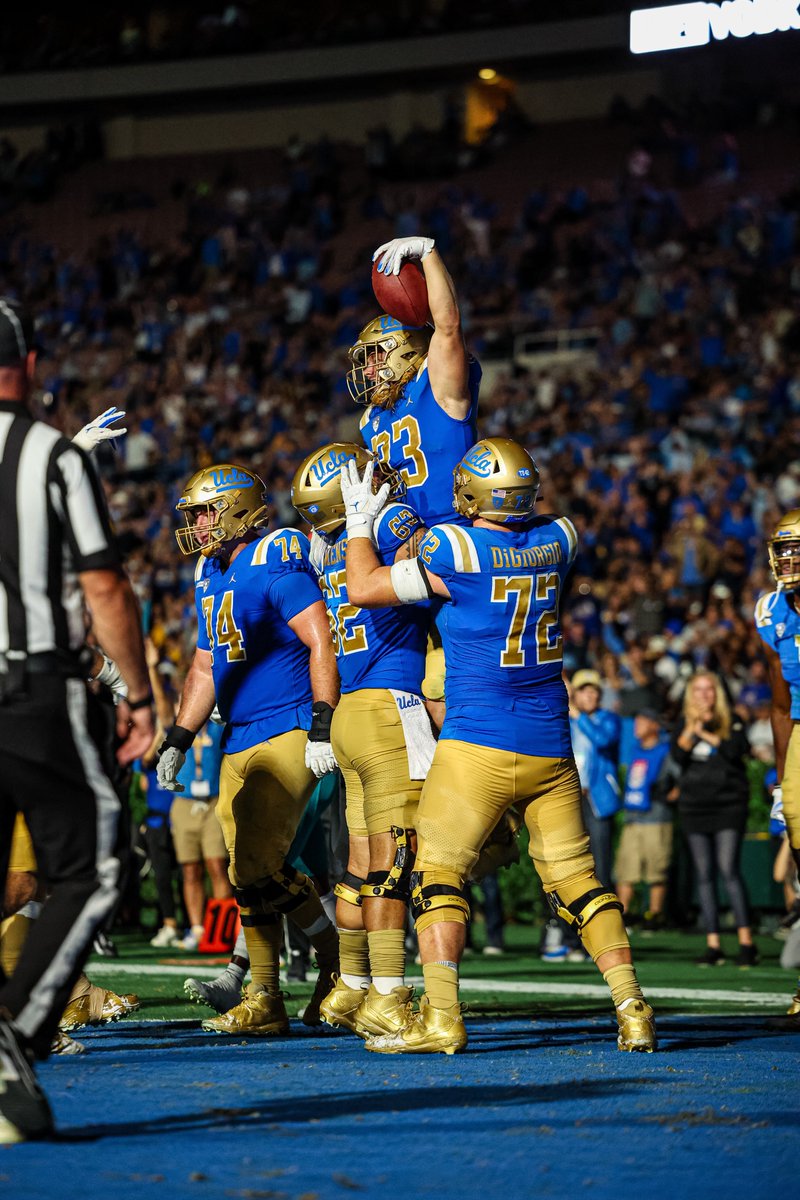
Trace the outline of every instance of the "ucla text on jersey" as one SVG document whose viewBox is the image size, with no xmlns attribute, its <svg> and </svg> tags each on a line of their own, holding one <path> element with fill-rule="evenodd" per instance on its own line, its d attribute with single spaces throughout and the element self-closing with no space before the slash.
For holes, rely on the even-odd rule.
<svg viewBox="0 0 800 1200">
<path fill-rule="evenodd" d="M 327 544 L 323 557 L 320 581 L 331 626 L 343 694 L 365 688 L 392 688 L 419 694 L 425 670 L 425 654 L 430 613 L 429 605 L 376 609 L 359 609 L 348 602 L 345 565 L 347 534 L 344 528 L 332 543 Z M 423 525 L 418 515 L 406 504 L 392 503 L 383 509 L 373 528 L 377 552 L 382 565 L 391 565 L 398 549 Z"/>
<path fill-rule="evenodd" d="M 437 621 L 445 649 L 447 713 L 441 736 L 526 754 L 550 757 L 571 757 L 567 694 L 562 678 L 562 636 L 559 618 L 561 590 L 577 549 L 577 533 L 567 518 L 539 517 L 524 530 L 512 532 L 445 524 L 429 529 L 419 548 L 419 560 L 446 583 L 452 601 L 444 603 Z"/>
<path fill-rule="evenodd" d="M 368 408 L 361 421 L 360 428 L 365 444 L 380 458 L 399 471 L 406 483 L 409 502 L 426 526 L 445 521 L 459 523 L 464 520 L 453 510 L 453 472 L 465 453 L 477 440 L 476 418 L 481 369 L 476 361 L 470 360 L 468 385 L 471 402 L 467 417 L 460 421 L 447 414 L 436 401 L 430 385 L 426 360 L 415 379 L 404 387 L 402 395 L 393 409 Z"/>
<path fill-rule="evenodd" d="M 762 640 L 779 655 L 782 673 L 791 693 L 791 718 L 800 721 L 800 617 L 789 600 L 790 594 L 778 589 L 760 597 L 755 606 L 754 616 L 757 631 Z"/>
<path fill-rule="evenodd" d="M 211 651 L 216 701 L 226 726 L 221 749 L 228 754 L 238 752 L 295 728 L 310 728 L 311 692 L 308 667 L 309 651 L 288 626 L 290 620 L 320 599 L 317 581 L 308 561 L 308 538 L 296 529 L 279 529 L 248 543 L 225 571 L 217 558 L 200 558 L 195 576 L 198 625 L 198 648 Z"/>
</svg>

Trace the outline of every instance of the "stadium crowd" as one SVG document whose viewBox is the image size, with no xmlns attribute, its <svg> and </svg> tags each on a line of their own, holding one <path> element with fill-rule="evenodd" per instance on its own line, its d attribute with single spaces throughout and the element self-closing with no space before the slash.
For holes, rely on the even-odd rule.
<svg viewBox="0 0 800 1200">
<path fill-rule="evenodd" d="M 800 501 L 800 436 L 798 195 L 737 197 L 705 224 L 688 219 L 677 192 L 632 169 L 612 188 L 531 191 L 510 220 L 492 195 L 454 184 L 420 190 L 364 182 L 359 217 L 379 221 L 387 236 L 430 233 L 455 277 L 470 349 L 488 368 L 479 403 L 482 434 L 518 438 L 530 448 L 542 472 L 544 509 L 571 514 L 581 543 L 563 613 L 566 673 L 588 668 L 601 672 L 603 706 L 631 718 L 644 706 L 676 718 L 686 680 L 700 666 L 722 676 L 758 760 L 770 761 L 769 690 L 751 615 L 756 598 L 772 586 L 763 545 L 779 514 Z M 287 147 L 282 175 L 259 190 L 231 180 L 187 191 L 185 231 L 167 243 L 151 244 L 123 227 L 82 255 L 35 240 L 9 221 L 0 241 L 0 289 L 33 305 L 39 317 L 41 408 L 69 434 L 107 406 L 126 411 L 127 437 L 98 453 L 110 509 L 165 679 L 177 695 L 192 648 L 192 565 L 174 553 L 174 506 L 182 483 L 197 467 L 220 461 L 244 461 L 267 482 L 277 524 L 298 524 L 288 487 L 299 461 L 315 446 L 355 433 L 357 414 L 346 391 L 347 350 L 375 309 L 366 254 L 353 252 L 355 229 L 344 221 L 336 147 L 324 141 L 315 147 Z M 512 330 L 549 331 L 590 331 L 594 352 L 568 361 L 514 360 Z M 754 819 L 764 829 L 766 807 Z"/>
</svg>

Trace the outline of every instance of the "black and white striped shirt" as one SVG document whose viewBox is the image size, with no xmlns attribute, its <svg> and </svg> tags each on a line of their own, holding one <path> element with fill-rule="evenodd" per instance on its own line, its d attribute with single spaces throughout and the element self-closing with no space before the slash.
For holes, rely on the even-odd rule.
<svg viewBox="0 0 800 1200">
<path fill-rule="evenodd" d="M 85 643 L 85 628 L 83 600 L 77 576 L 82 571 L 117 567 L 119 560 L 99 482 L 85 454 L 50 426 L 35 420 L 21 403 L 0 401 L 0 654 L 12 659 L 51 651 L 69 657 Z"/>
</svg>

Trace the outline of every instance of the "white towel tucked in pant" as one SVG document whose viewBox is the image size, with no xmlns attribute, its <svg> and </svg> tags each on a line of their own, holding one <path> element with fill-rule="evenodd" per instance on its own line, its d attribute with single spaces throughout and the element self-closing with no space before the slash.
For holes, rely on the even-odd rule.
<svg viewBox="0 0 800 1200">
<path fill-rule="evenodd" d="M 418 695 L 404 691 L 389 689 L 397 705 L 406 741 L 410 779 L 415 780 L 424 780 L 430 768 L 436 746 L 429 717 L 423 701 Z"/>
</svg>

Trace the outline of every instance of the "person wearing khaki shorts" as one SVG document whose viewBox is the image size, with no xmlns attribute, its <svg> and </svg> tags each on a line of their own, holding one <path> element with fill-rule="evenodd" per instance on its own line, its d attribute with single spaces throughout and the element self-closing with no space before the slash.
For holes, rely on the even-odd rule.
<svg viewBox="0 0 800 1200">
<path fill-rule="evenodd" d="M 662 738 L 662 718 L 655 709 L 644 709 L 635 717 L 632 754 L 627 773 L 623 803 L 625 822 L 615 861 L 616 893 L 628 914 L 637 885 L 645 882 L 649 887 L 649 899 L 643 922 L 644 928 L 655 929 L 663 927 L 669 869 L 672 857 L 673 835 L 672 813 L 667 798 L 672 782 L 670 771 L 669 746 Z"/>
</svg>

